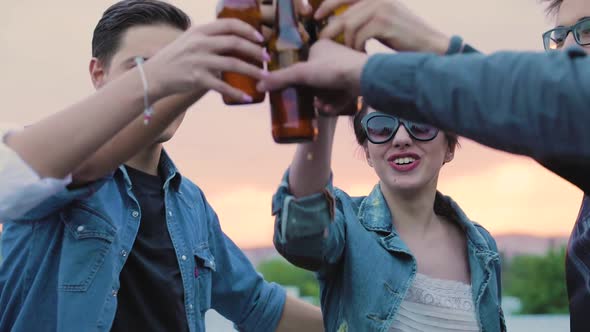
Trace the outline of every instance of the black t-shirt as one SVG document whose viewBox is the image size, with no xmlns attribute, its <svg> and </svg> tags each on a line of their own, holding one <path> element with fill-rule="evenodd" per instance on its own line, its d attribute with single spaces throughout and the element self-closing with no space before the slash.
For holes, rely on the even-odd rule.
<svg viewBox="0 0 590 332">
<path fill-rule="evenodd" d="M 184 291 L 179 266 L 167 226 L 165 214 L 165 204 L 162 178 L 144 173 L 127 166 L 127 170 L 133 186 L 133 192 L 141 208 L 141 218 L 139 230 L 132 249 L 120 275 L 120 285 L 117 310 L 111 331 L 189 331 L 184 303 Z"/>
<path fill-rule="evenodd" d="M 585 194 L 579 214 L 569 239 L 566 261 L 566 278 L 569 301 L 570 319 L 570 331 L 590 331 L 590 315 L 588 315 L 590 304 L 590 194 L 590 163 L 583 160 L 568 160 L 562 159 L 547 160 L 541 161 L 544 166 L 580 188 Z"/>
<path fill-rule="evenodd" d="M 566 262 L 566 277 L 569 300 L 570 316 L 570 331 L 590 331 L 590 315 L 588 315 L 590 308 L 590 225 L 590 196 L 585 195 L 579 215 L 569 239 Z"/>
</svg>

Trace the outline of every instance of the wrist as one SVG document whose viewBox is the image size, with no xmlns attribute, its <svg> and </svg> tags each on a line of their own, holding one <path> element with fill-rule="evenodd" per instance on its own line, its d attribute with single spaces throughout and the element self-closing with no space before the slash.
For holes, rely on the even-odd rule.
<svg viewBox="0 0 590 332">
<path fill-rule="evenodd" d="M 451 37 L 439 32 L 432 34 L 431 39 L 427 43 L 428 47 L 427 52 L 435 53 L 439 55 L 445 55 L 447 52 L 451 43 Z"/>
<path fill-rule="evenodd" d="M 368 57 L 366 54 L 359 54 L 355 59 L 354 63 L 350 66 L 347 66 L 343 81 L 346 82 L 346 89 L 351 95 L 356 96 L 361 95 L 361 79 L 364 67 L 367 63 Z"/>
<path fill-rule="evenodd" d="M 143 64 L 143 71 L 146 79 L 148 83 L 148 90 L 143 92 L 147 93 L 148 98 L 152 103 L 173 93 L 173 91 L 167 91 L 167 86 L 160 78 L 157 68 L 156 64 L 148 61 Z M 138 67 L 136 75 L 140 78 L 139 68 Z"/>
</svg>

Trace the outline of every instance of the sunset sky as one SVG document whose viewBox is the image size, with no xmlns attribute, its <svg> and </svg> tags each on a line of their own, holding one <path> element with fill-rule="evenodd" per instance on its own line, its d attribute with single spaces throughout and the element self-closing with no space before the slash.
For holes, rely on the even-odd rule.
<svg viewBox="0 0 590 332">
<path fill-rule="evenodd" d="M 276 145 L 271 138 L 268 102 L 249 107 L 228 107 L 223 104 L 219 95 L 211 92 L 190 109 L 185 121 L 175 138 L 166 146 L 182 173 L 200 186 L 217 212 L 226 233 L 242 247 L 271 245 L 273 220 L 270 214 L 270 201 L 283 172 L 289 164 L 295 145 Z M 115 1 L 93 0 L 62 0 L 44 1 L 4 1 L 0 15 L 0 94 L 2 102 L 0 122 L 27 124 L 61 109 L 93 91 L 87 69 L 90 58 L 90 45 L 92 30 L 104 10 Z M 442 192 L 453 197 L 474 221 L 478 221 L 495 234 L 519 232 L 540 235 L 567 235 L 577 214 L 582 195 L 580 191 L 528 159 L 494 151 L 464 139 L 454 161 L 443 169 L 439 187 Z M 551 24 L 536 0 L 407 0 L 406 4 L 440 29 L 450 34 L 459 34 L 484 53 L 500 50 L 541 50 L 541 35 Z M 341 119 L 337 133 L 333 166 L 336 185 L 354 195 L 366 195 L 377 181 L 373 170 L 367 166 L 356 145 L 347 119 Z M 191 15 L 195 24 L 202 24 L 214 19 L 216 1 L 196 0 L 171 1 Z M 371 44 L 371 52 L 384 50 L 379 45 Z"/>
</svg>

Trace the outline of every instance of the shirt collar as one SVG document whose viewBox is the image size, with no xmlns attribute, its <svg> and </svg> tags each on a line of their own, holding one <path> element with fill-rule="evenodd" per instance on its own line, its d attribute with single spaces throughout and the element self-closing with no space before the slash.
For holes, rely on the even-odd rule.
<svg viewBox="0 0 590 332">
<path fill-rule="evenodd" d="M 372 231 L 390 233 L 398 235 L 393 225 L 393 218 L 386 201 L 383 195 L 379 184 L 377 184 L 366 198 L 361 202 L 358 213 L 359 221 L 368 229 Z M 477 229 L 473 222 L 469 220 L 465 214 L 455 202 L 449 197 L 437 191 L 434 207 L 436 213 L 445 217 L 453 222 L 458 223 L 465 232 L 468 239 L 480 250 L 488 250 L 490 249 L 484 237 Z"/>
<path fill-rule="evenodd" d="M 162 152 L 159 163 L 159 168 L 165 180 L 164 183 L 164 188 L 169 187 L 176 191 L 179 191 L 182 179 L 182 176 L 169 156 L 165 150 L 162 150 Z M 129 176 L 127 170 L 124 165 L 121 165 L 116 172 L 120 173 L 128 187 L 132 187 L 132 184 Z"/>
</svg>

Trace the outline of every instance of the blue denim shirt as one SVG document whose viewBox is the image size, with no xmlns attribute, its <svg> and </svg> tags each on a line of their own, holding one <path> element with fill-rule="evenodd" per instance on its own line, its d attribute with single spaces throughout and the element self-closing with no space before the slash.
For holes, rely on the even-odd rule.
<svg viewBox="0 0 590 332">
<path fill-rule="evenodd" d="M 399 307 L 417 272 L 417 264 L 411 252 L 393 227 L 391 214 L 378 184 L 368 196 L 352 198 L 339 189 L 334 189 L 330 183 L 323 193 L 296 199 L 289 193 L 287 173 L 273 200 L 273 213 L 277 215 L 274 240 L 277 251 L 294 264 L 317 272 L 321 290 L 321 301 L 326 331 L 388 331 Z M 485 229 L 469 220 L 453 200 L 438 194 L 436 199 L 435 208 L 460 224 L 467 236 L 467 249 L 476 314 L 482 332 L 497 332 L 505 330 L 504 320 L 501 308 L 500 261 L 495 242 Z"/>
<path fill-rule="evenodd" d="M 109 331 L 116 312 L 119 274 L 131 249 L 139 227 L 141 211 L 131 189 L 132 185 L 124 167 L 120 167 L 112 177 L 78 190 L 65 191 L 55 196 L 20 219 L 7 221 L 4 225 L 2 248 L 4 260 L 0 269 L 0 331 Z M 221 230 L 217 216 L 198 187 L 180 174 L 164 152 L 162 162 L 165 178 L 164 188 L 167 224 L 182 276 L 187 321 L 191 332 L 204 331 L 204 313 L 211 307 L 234 322 L 239 329 L 245 331 L 274 331 L 280 319 L 285 301 L 285 291 L 277 285 L 266 283 L 239 249 Z"/>
</svg>

